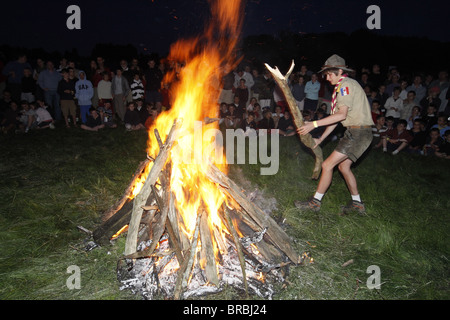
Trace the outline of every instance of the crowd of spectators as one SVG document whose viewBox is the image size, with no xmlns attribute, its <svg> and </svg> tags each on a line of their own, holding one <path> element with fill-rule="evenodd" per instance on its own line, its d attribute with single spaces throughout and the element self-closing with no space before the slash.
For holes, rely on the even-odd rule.
<svg viewBox="0 0 450 320">
<path fill-rule="evenodd" d="M 114 68 L 101 56 L 95 57 L 84 70 L 74 61 L 63 58 L 57 64 L 37 58 L 33 66 L 28 61 L 26 55 L 22 54 L 12 61 L 0 63 L 0 124 L 3 133 L 18 133 L 61 126 L 68 128 L 79 127 L 84 130 L 95 131 L 105 128 L 123 127 L 127 130 L 140 130 L 149 128 L 158 114 L 171 108 L 171 84 L 162 80 L 169 67 L 166 63 L 150 58 L 143 62 L 136 58 L 120 60 Z M 385 72 L 376 64 L 349 75 L 360 83 L 365 92 L 372 108 L 374 141 L 373 148 L 395 155 L 401 152 L 450 158 L 449 83 L 447 71 L 443 70 L 436 75 L 407 73 L 401 75 L 397 67 L 389 67 Z M 221 129 L 266 130 L 278 129 L 281 136 L 291 136 L 297 134 L 283 94 L 267 70 L 248 64 L 244 64 L 231 71 L 224 68 L 217 108 L 218 118 Z M 288 84 L 306 122 L 329 116 L 333 87 L 322 76 L 311 71 L 303 64 L 300 69 L 290 76 Z M 324 130 L 319 127 L 310 133 L 318 138 Z M 332 137 L 340 136 L 338 131 Z"/>
</svg>

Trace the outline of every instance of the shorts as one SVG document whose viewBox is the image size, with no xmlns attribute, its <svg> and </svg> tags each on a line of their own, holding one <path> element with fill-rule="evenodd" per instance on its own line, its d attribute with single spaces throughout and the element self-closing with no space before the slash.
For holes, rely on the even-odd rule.
<svg viewBox="0 0 450 320">
<path fill-rule="evenodd" d="M 345 131 L 344 135 L 339 142 L 335 150 L 336 151 L 341 153 L 347 155 L 349 159 L 355 162 L 359 159 L 368 148 L 370 146 L 373 139 L 372 128 L 349 128 Z"/>
<path fill-rule="evenodd" d="M 60 101 L 61 107 L 62 112 L 65 118 L 66 117 L 69 115 L 69 114 L 74 117 L 76 116 L 76 106 L 75 101 L 71 100 L 62 100 Z"/>
</svg>

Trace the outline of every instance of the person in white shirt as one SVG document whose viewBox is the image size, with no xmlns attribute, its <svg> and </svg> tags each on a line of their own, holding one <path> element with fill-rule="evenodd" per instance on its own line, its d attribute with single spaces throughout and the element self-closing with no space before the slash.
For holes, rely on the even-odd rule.
<svg viewBox="0 0 450 320">
<path fill-rule="evenodd" d="M 397 122 L 400 118 L 403 107 L 403 101 L 399 96 L 401 91 L 400 87 L 396 87 L 393 92 L 393 96 L 389 97 L 386 102 L 385 105 L 386 113 L 386 117 L 392 116 Z"/>
</svg>

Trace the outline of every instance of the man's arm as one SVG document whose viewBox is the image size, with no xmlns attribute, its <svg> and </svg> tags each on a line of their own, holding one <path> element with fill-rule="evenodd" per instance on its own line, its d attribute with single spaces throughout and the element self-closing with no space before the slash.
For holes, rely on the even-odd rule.
<svg viewBox="0 0 450 320">
<path fill-rule="evenodd" d="M 321 126 L 337 125 L 337 123 L 342 121 L 346 119 L 348 110 L 348 106 L 340 106 L 338 111 L 334 114 L 322 119 L 316 121 L 310 122 L 305 122 L 303 126 L 298 129 L 297 132 L 303 135 L 305 135 L 315 128 L 314 123 L 316 123 L 318 127 Z M 327 132 L 328 127 L 324 133 Z M 327 134 L 331 133 L 332 129 L 329 133 Z"/>
</svg>

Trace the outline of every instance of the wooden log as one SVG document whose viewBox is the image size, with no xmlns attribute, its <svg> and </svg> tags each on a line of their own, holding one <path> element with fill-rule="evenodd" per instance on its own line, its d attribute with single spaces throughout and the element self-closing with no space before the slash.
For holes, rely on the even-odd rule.
<svg viewBox="0 0 450 320">
<path fill-rule="evenodd" d="M 178 240 L 176 237 L 171 225 L 169 219 L 166 219 L 165 226 L 169 235 L 169 241 L 171 245 L 174 249 L 175 250 L 178 261 L 180 265 L 184 259 L 183 255 L 182 255 Z M 164 206 L 162 199 L 159 196 L 155 187 L 153 185 L 152 188 L 153 194 L 160 209 Z M 169 215 L 170 209 L 170 195 L 166 193 L 166 199 L 165 204 L 167 207 L 167 212 Z"/>
<path fill-rule="evenodd" d="M 228 213 L 235 223 L 237 223 L 237 229 L 245 236 L 252 236 L 256 232 L 262 231 L 261 229 L 254 221 L 249 218 L 247 214 L 243 214 L 237 210 L 232 210 L 228 209 Z M 275 262 L 281 262 L 283 257 L 282 252 L 274 245 L 272 243 L 265 235 L 262 241 L 253 244 L 262 255 L 266 261 Z M 251 221 L 254 223 L 250 226 L 245 222 Z M 246 217 L 246 219 L 243 218 Z"/>
<path fill-rule="evenodd" d="M 285 76 L 282 75 L 278 68 L 279 67 L 272 68 L 266 63 L 265 65 L 272 75 L 274 79 L 282 91 L 286 99 L 290 112 L 292 115 L 294 123 L 297 129 L 303 126 L 304 122 L 302 114 L 297 105 L 295 98 L 294 98 L 287 82 L 287 80 L 292 72 L 295 64 L 293 59 L 289 70 Z M 322 149 L 318 146 L 314 149 L 315 142 L 310 133 L 303 135 L 299 135 L 301 142 L 306 146 L 311 149 L 315 156 L 315 166 L 313 172 L 312 179 L 316 180 L 320 177 L 321 167 L 323 160 L 323 154 Z"/>
<path fill-rule="evenodd" d="M 160 239 L 164 232 L 169 209 L 167 203 L 161 204 L 157 221 L 151 226 L 152 237 L 151 239 L 153 240 L 149 248 L 139 252 L 135 252 L 124 257 L 126 259 L 134 259 L 146 257 L 151 256 L 153 252 L 158 244 Z"/>
<path fill-rule="evenodd" d="M 199 227 L 201 216 L 201 212 L 197 216 L 195 229 L 191 243 L 190 250 L 189 248 L 189 253 L 180 268 L 177 276 L 177 280 L 174 293 L 174 299 L 179 300 L 183 290 L 187 285 L 188 278 L 191 272 L 194 264 L 197 245 L 198 245 Z"/>
<path fill-rule="evenodd" d="M 157 156 L 140 192 L 134 199 L 133 204 L 133 209 L 128 231 L 125 248 L 125 255 L 130 255 L 136 252 L 137 240 L 137 234 L 143 210 L 142 209 L 150 195 L 151 191 L 151 186 L 155 184 L 169 156 L 172 147 L 177 135 L 176 130 L 181 121 L 175 120 L 163 146 L 160 150 L 158 156 Z M 168 210 L 162 210 L 167 212 Z"/>
<path fill-rule="evenodd" d="M 107 245 L 113 235 L 123 227 L 128 224 L 131 216 L 132 208 L 133 210 L 133 205 L 132 201 L 129 201 L 124 204 L 122 208 L 96 229 L 93 232 L 93 238 L 96 243 L 100 245 Z"/>
<path fill-rule="evenodd" d="M 229 230 L 233 238 L 234 243 L 238 254 L 239 259 L 242 272 L 244 286 L 246 295 L 248 295 L 248 285 L 246 276 L 245 265 L 245 260 L 243 254 L 243 249 L 241 244 L 239 240 L 239 237 L 231 220 L 228 209 L 225 203 L 222 207 L 223 209 L 225 218 L 228 226 L 228 230 Z"/>
<path fill-rule="evenodd" d="M 131 199 L 131 193 L 135 184 L 136 181 L 140 176 L 148 165 L 150 164 L 151 160 L 147 159 L 139 163 L 138 167 L 133 175 L 132 179 L 125 190 L 124 193 L 120 199 L 109 209 L 103 213 L 102 218 L 103 221 L 107 221 L 109 219 L 122 208 L 125 204 L 125 203 L 130 201 Z"/>
<path fill-rule="evenodd" d="M 293 263 L 297 263 L 299 256 L 293 249 L 291 245 L 291 240 L 281 227 L 268 215 L 250 201 L 248 199 L 238 186 L 222 172 L 212 163 L 210 161 L 206 174 L 209 179 L 217 184 L 220 189 L 234 199 L 252 218 L 259 226 L 261 229 L 267 227 L 268 229 L 266 233 L 277 247 L 288 256 L 288 257 Z"/>
<path fill-rule="evenodd" d="M 207 214 L 203 212 L 200 223 L 201 254 L 202 259 L 206 259 L 205 270 L 206 277 L 208 281 L 218 287 L 219 282 L 219 278 L 218 278 L 213 245 Z"/>
</svg>

